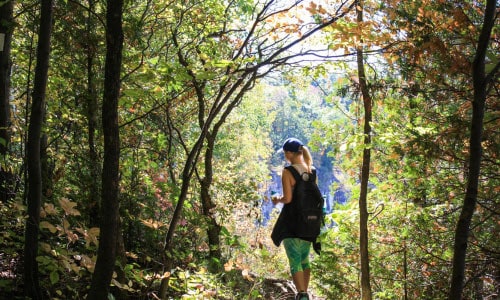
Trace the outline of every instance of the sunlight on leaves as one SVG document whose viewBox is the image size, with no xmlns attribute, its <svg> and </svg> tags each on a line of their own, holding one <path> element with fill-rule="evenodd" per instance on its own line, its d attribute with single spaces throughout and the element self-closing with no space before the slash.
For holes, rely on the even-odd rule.
<svg viewBox="0 0 500 300">
<path fill-rule="evenodd" d="M 242 272 L 242 276 L 247 280 L 253 282 L 254 280 L 254 279 L 250 274 L 250 273 L 249 269 L 243 269 Z"/>
<path fill-rule="evenodd" d="M 158 229 L 162 227 L 166 226 L 166 224 L 160 221 L 155 220 L 151 219 L 146 219 L 148 220 L 141 220 L 142 223 L 148 227 L 154 229 Z"/>
<path fill-rule="evenodd" d="M 51 224 L 50 222 L 46 221 L 41 221 L 40 224 L 40 228 L 44 228 L 48 229 L 51 233 L 56 233 L 57 231 L 57 227 Z"/>
<path fill-rule="evenodd" d="M 49 203 L 45 203 L 44 205 L 43 212 L 47 215 L 56 215 L 59 213 L 54 205 L 55 204 Z"/>
<path fill-rule="evenodd" d="M 76 209 L 75 208 L 77 205 L 77 203 L 73 202 L 66 198 L 61 198 L 59 201 L 59 203 L 61 207 L 65 212 L 66 215 L 80 216 L 80 212 Z"/>
</svg>

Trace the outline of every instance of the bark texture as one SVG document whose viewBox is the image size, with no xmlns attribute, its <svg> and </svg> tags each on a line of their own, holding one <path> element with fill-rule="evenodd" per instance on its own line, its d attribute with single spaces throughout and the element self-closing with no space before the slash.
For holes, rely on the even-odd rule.
<svg viewBox="0 0 500 300">
<path fill-rule="evenodd" d="M 359 199 L 360 221 L 360 250 L 361 272 L 361 295 L 363 300 L 372 300 L 372 295 L 370 281 L 369 253 L 368 248 L 368 217 L 367 202 L 368 186 L 370 171 L 371 149 L 371 131 L 372 109 L 372 101 L 367 82 L 364 66 L 362 42 L 362 38 L 359 46 L 357 48 L 357 62 L 359 85 L 363 101 L 364 111 L 364 124 L 363 128 L 364 138 L 364 145 L 362 162 L 360 194 Z M 357 23 L 363 23 L 363 1 L 359 0 L 357 7 Z"/>
<path fill-rule="evenodd" d="M 119 168 L 120 146 L 118 115 L 118 101 L 121 83 L 120 79 L 122 58 L 123 38 L 122 20 L 123 10 L 123 0 L 108 0 L 106 15 L 106 42 L 107 48 L 106 52 L 104 92 L 102 113 L 104 140 L 104 156 L 102 178 L 102 195 L 100 211 L 100 235 L 97 259 L 89 293 L 87 299 L 103 300 L 108 299 L 109 289 L 115 264 L 117 249 L 117 238 L 120 233 L 119 218 Z"/>
<path fill-rule="evenodd" d="M 14 1 L 9 1 L 0 6 L 0 32 L 3 36 L 3 47 L 0 45 L 0 155 L 5 156 L 7 153 L 8 145 L 10 141 L 9 133 L 10 121 L 10 104 L 9 106 L 10 90 L 11 50 L 11 43 L 14 26 L 13 17 L 13 9 Z"/>
<path fill-rule="evenodd" d="M 483 25 L 479 38 L 472 71 L 474 93 L 474 97 L 472 105 L 472 118 L 470 131 L 469 148 L 469 161 L 467 173 L 467 187 L 463 205 L 455 231 L 453 266 L 451 284 L 449 294 L 449 299 L 452 300 L 462 299 L 463 284 L 465 279 L 466 257 L 467 248 L 473 214 L 476 208 L 479 183 L 480 169 L 482 153 L 482 148 L 481 144 L 482 140 L 485 104 L 487 95 L 488 86 L 493 76 L 486 75 L 485 68 L 485 62 L 487 51 L 495 21 L 496 0 L 488 0 L 486 6 Z M 495 71 L 494 69 L 491 74 L 494 75 L 498 70 L 498 65 Z"/>
<path fill-rule="evenodd" d="M 41 5 L 40 24 L 38 37 L 37 54 L 37 62 L 35 70 L 35 77 L 33 91 L 30 120 L 28 130 L 27 153 L 28 179 L 28 215 L 26 223 L 25 236 L 24 259 L 24 273 L 25 295 L 32 299 L 43 299 L 43 294 L 40 288 L 38 264 L 36 260 L 38 253 L 38 241 L 39 233 L 40 213 L 42 202 L 42 187 L 41 146 L 41 133 L 45 111 L 45 99 L 48 74 L 53 12 L 53 4 L 52 0 L 42 0 Z"/>
</svg>

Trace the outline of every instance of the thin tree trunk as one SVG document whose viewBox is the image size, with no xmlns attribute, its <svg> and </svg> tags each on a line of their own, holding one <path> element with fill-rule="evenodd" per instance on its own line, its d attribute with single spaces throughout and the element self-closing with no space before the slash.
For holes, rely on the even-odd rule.
<svg viewBox="0 0 500 300">
<path fill-rule="evenodd" d="M 121 84 L 120 79 L 122 58 L 123 38 L 122 18 L 123 12 L 123 0 L 108 0 L 106 16 L 107 23 L 106 36 L 107 47 L 105 67 L 105 75 L 104 92 L 102 114 L 104 138 L 104 156 L 102 178 L 102 195 L 100 213 L 100 235 L 97 259 L 89 293 L 87 299 L 103 300 L 108 299 L 109 288 L 115 264 L 117 249 L 117 237 L 120 233 L 119 228 L 119 167 L 120 145 L 118 118 L 118 102 Z"/>
<path fill-rule="evenodd" d="M 11 57 L 11 43 L 14 26 L 13 17 L 13 11 L 14 1 L 9 1 L 0 6 L 0 155 L 4 157 L 7 154 L 8 146 L 10 139 L 9 129 L 10 125 L 10 83 Z M 4 184 L 1 181 L 0 184 Z"/>
<path fill-rule="evenodd" d="M 38 241 L 41 205 L 42 201 L 42 177 L 40 153 L 41 153 L 41 131 L 43 124 L 45 105 L 45 97 L 48 75 L 53 8 L 52 0 L 41 0 L 41 7 L 39 35 L 37 50 L 37 64 L 35 70 L 35 78 L 33 92 L 30 121 L 28 129 L 27 154 L 28 174 L 28 217 L 26 222 L 24 256 L 24 276 L 25 292 L 26 296 L 32 299 L 41 299 L 43 298 L 39 283 L 39 273 L 36 258 L 38 254 Z"/>
<path fill-rule="evenodd" d="M 221 261 L 222 255 L 221 251 L 220 238 L 221 227 L 217 222 L 213 213 L 216 206 L 210 194 L 210 190 L 213 180 L 213 154 L 216 138 L 219 130 L 235 107 L 237 107 L 243 98 L 244 93 L 250 89 L 256 79 L 255 74 L 245 82 L 241 81 L 237 84 L 242 86 L 241 90 L 234 96 L 233 101 L 230 101 L 228 105 L 221 114 L 219 121 L 215 123 L 211 132 L 206 134 L 207 148 L 205 154 L 205 164 L 204 177 L 201 181 L 201 198 L 203 213 L 206 218 L 208 227 L 207 229 L 207 233 L 209 245 L 210 257 L 213 260 L 210 265 L 210 272 L 219 272 L 222 266 Z M 227 92 L 224 102 L 231 98 L 232 92 Z"/>
<path fill-rule="evenodd" d="M 173 267 L 173 258 L 170 254 L 173 248 L 173 236 L 182 213 L 185 200 L 186 200 L 191 179 L 195 168 L 195 164 L 201 150 L 206 132 L 206 130 L 203 130 L 197 141 L 191 150 L 186 160 L 182 175 L 182 184 L 178 200 L 171 220 L 169 224 L 169 228 L 165 237 L 163 258 L 164 269 L 168 271 Z M 159 299 L 166 299 L 169 279 L 168 277 L 162 278 L 159 293 Z"/>
<path fill-rule="evenodd" d="M 233 94 L 234 90 L 228 91 L 224 97 L 223 103 L 229 102 L 225 109 L 220 114 L 220 118 L 213 127 L 212 131 L 207 133 L 206 136 L 207 146 L 205 154 L 205 164 L 204 177 L 201 181 L 201 197 L 203 213 L 206 218 L 208 227 L 207 232 L 211 262 L 210 267 L 210 272 L 216 272 L 220 271 L 222 266 L 221 261 L 222 255 L 221 251 L 220 238 L 221 227 L 217 222 L 213 213 L 216 206 L 210 194 L 210 190 L 213 180 L 213 156 L 216 139 L 219 130 L 235 107 L 239 105 L 246 91 L 248 91 L 255 81 L 256 77 L 255 73 L 248 78 L 246 82 L 240 80 L 237 84 L 242 86 L 241 90 L 237 93 L 231 101 L 229 100 Z"/>
<path fill-rule="evenodd" d="M 472 105 L 472 115 L 470 136 L 469 143 L 469 162 L 466 192 L 463 207 L 456 226 L 455 235 L 452 278 L 449 294 L 449 299 L 454 300 L 461 299 L 465 274 L 466 260 L 466 254 L 471 223 L 473 214 L 476 208 L 482 151 L 481 141 L 482 141 L 484 114 L 488 83 L 492 79 L 485 74 L 485 59 L 495 18 L 496 0 L 488 0 L 486 6 L 483 25 L 479 38 L 472 72 L 474 93 L 474 97 Z M 498 71 L 498 65 L 496 69 L 491 73 L 493 74 Z"/>
<path fill-rule="evenodd" d="M 404 300 L 408 300 L 408 250 L 407 241 L 408 239 L 406 235 L 405 235 L 403 239 L 403 262 L 404 282 Z M 405 206 L 405 220 L 406 220 L 408 213 L 408 204 L 406 201 Z M 405 226 L 406 228 L 406 223 Z"/>
<path fill-rule="evenodd" d="M 88 38 L 86 46 L 87 58 L 87 93 L 86 102 L 88 129 L 89 167 L 91 176 L 90 180 L 90 190 L 88 202 L 89 227 L 94 227 L 99 225 L 99 202 L 101 191 L 98 178 L 100 178 L 101 174 L 100 161 L 96 149 L 95 133 L 98 128 L 97 115 L 98 117 L 98 97 L 94 81 L 95 74 L 93 70 L 94 66 L 94 61 L 98 45 L 94 42 L 92 38 Z M 94 10 L 94 0 L 89 0 L 89 9 L 87 19 L 87 33 L 89 37 L 93 36 L 93 32 L 95 25 L 93 12 Z"/>
<path fill-rule="evenodd" d="M 219 271 L 221 267 L 221 261 L 222 255 L 220 247 L 220 238 L 221 226 L 217 222 L 214 215 L 214 210 L 216 206 L 213 202 L 210 193 L 210 189 L 213 179 L 213 166 L 212 162 L 215 143 L 215 136 L 207 135 L 207 146 L 205 154 L 205 175 L 201 182 L 201 198 L 203 213 L 207 223 L 207 231 L 209 248 L 210 258 L 212 260 L 209 265 L 209 271 L 214 273 Z"/>
<path fill-rule="evenodd" d="M 14 27 L 13 16 L 13 11 L 14 1 L 9 1 L 0 6 L 0 158 L 5 159 L 8 151 L 10 140 L 10 82 L 11 60 L 11 44 Z M 15 177 L 11 169 L 5 169 L 3 163 L 0 167 L 0 201 L 4 202 L 13 197 L 14 193 Z"/>
<path fill-rule="evenodd" d="M 182 182 L 180 194 L 173 214 L 165 240 L 164 247 L 164 270 L 170 270 L 173 264 L 172 257 L 168 258 L 168 254 L 171 253 L 173 246 L 173 236 L 182 213 L 184 203 L 187 197 L 188 190 L 192 176 L 194 172 L 196 162 L 203 146 L 203 142 L 208 134 L 208 128 L 219 112 L 217 109 L 214 113 L 208 116 L 206 121 L 204 123 L 201 116 L 199 122 L 201 132 L 197 141 L 189 153 L 185 163 L 182 175 Z M 222 114 L 220 119 L 214 127 L 212 134 L 216 137 L 216 133 L 234 107 L 240 102 L 243 96 L 244 92 L 248 90 L 255 78 L 253 75 L 252 79 L 243 84 L 243 88 L 238 93 L 235 97 L 235 99 Z M 159 294 L 160 299 L 165 299 L 167 291 L 169 278 L 167 277 L 162 278 Z M 204 111 L 203 105 L 203 101 L 199 101 L 200 105 L 199 111 Z M 203 98 L 203 95 L 199 89 L 198 93 L 198 97 Z M 229 99 L 232 93 L 227 93 L 225 103 L 227 99 Z M 209 182 L 204 183 L 209 187 L 211 183 L 211 178 Z M 215 238 L 213 243 L 217 243 Z M 240 86 L 241 82 L 236 85 Z"/>
<path fill-rule="evenodd" d="M 127 262 L 126 251 L 123 234 L 121 233 L 117 235 L 116 257 L 116 261 L 115 268 L 116 276 L 115 280 L 122 284 L 127 285 L 127 280 L 124 268 Z M 126 291 L 122 289 L 116 287 L 112 290 L 114 296 L 116 300 L 126 300 L 129 298 Z M 118 219 L 119 224 L 118 228 L 122 228 L 122 223 L 119 217 Z"/>
<path fill-rule="evenodd" d="M 368 88 L 364 67 L 363 54 L 362 37 L 360 34 L 360 43 L 357 47 L 357 61 L 359 84 L 362 95 L 364 107 L 364 142 L 363 157 L 361 173 L 361 181 L 359 202 L 360 218 L 360 249 L 361 271 L 361 294 L 363 300 L 371 300 L 372 298 L 370 279 L 369 254 L 368 245 L 368 220 L 367 199 L 369 175 L 370 170 L 371 148 L 371 131 L 372 109 L 372 100 Z M 362 0 L 358 0 L 357 11 L 357 21 L 360 26 L 363 21 L 363 4 Z"/>
<path fill-rule="evenodd" d="M 192 77 L 199 105 L 198 111 L 199 117 L 199 124 L 201 132 L 196 143 L 190 150 L 183 169 L 181 190 L 179 196 L 170 224 L 165 240 L 164 253 L 164 268 L 168 270 L 171 267 L 172 259 L 167 257 L 171 251 L 173 246 L 173 236 L 182 213 L 184 203 L 187 197 L 187 193 L 195 166 L 196 160 L 203 146 L 203 142 L 209 128 L 217 117 L 222 114 L 219 122 L 215 125 L 212 134 L 216 135 L 217 130 L 215 127 L 220 127 L 231 111 L 241 100 L 245 92 L 249 90 L 257 77 L 263 77 L 264 73 L 257 75 L 259 69 L 285 64 L 286 60 L 291 58 L 275 60 L 275 58 L 282 54 L 288 49 L 302 42 L 315 33 L 328 26 L 349 12 L 354 5 L 354 2 L 343 13 L 323 23 L 307 33 L 299 39 L 287 44 L 285 47 L 277 48 L 273 53 L 268 55 L 259 65 L 248 69 L 246 74 L 238 75 L 239 79 L 232 84 L 225 83 L 221 90 L 219 91 L 215 106 L 210 107 L 209 109 L 205 107 L 204 98 L 204 83 L 197 80 L 196 75 L 192 72 L 191 67 L 187 60 L 182 53 L 183 47 L 179 45 L 177 33 L 173 31 L 172 40 L 177 49 L 179 62 L 188 70 L 188 74 Z M 168 281 L 168 277 L 164 277 L 161 282 L 159 297 L 163 300 L 166 296 Z M 236 58 L 240 56 L 254 33 L 253 30 L 245 40 L 245 46 L 241 47 L 236 55 Z M 265 9 L 258 14 L 260 15 L 265 14 L 270 5 L 268 4 Z M 208 111 L 210 112 L 204 120 L 204 113 Z M 251 80 L 247 80 L 246 75 L 251 76 Z M 237 95 L 231 100 L 235 92 Z M 224 91 L 225 88 L 230 90 Z M 238 91 L 239 87 L 243 87 Z"/>
</svg>

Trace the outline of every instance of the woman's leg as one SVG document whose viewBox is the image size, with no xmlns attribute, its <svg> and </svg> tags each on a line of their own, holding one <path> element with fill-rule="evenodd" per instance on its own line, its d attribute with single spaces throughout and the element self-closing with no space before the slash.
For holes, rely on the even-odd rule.
<svg viewBox="0 0 500 300">
<path fill-rule="evenodd" d="M 297 291 L 302 292 L 307 292 L 310 276 L 309 254 L 310 250 L 310 243 L 306 241 L 296 238 L 290 238 L 283 240 L 284 247 L 288 257 L 293 281 Z"/>
<path fill-rule="evenodd" d="M 308 292 L 308 289 L 310 278 L 311 269 L 310 268 L 303 270 L 304 286 L 305 290 L 304 291 Z"/>
<path fill-rule="evenodd" d="M 309 259 L 311 246 L 311 243 L 303 240 L 301 240 L 300 252 L 301 254 L 301 268 L 303 271 L 303 273 L 304 291 L 307 292 L 309 284 L 311 271 Z"/>
<path fill-rule="evenodd" d="M 296 271 L 292 276 L 293 281 L 296 288 L 298 292 L 306 292 L 307 290 L 307 286 L 305 280 L 304 271 Z"/>
</svg>

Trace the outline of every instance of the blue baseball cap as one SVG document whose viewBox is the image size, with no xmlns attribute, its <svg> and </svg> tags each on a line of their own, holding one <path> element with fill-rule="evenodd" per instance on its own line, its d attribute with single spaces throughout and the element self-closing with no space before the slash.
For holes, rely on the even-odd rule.
<svg viewBox="0 0 500 300">
<path fill-rule="evenodd" d="M 295 152 L 299 152 L 300 148 L 300 147 L 304 145 L 301 141 L 295 138 L 288 138 L 285 142 L 282 147 L 283 151 Z"/>
</svg>

